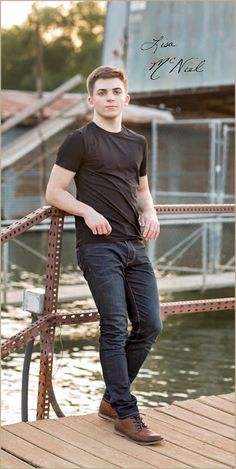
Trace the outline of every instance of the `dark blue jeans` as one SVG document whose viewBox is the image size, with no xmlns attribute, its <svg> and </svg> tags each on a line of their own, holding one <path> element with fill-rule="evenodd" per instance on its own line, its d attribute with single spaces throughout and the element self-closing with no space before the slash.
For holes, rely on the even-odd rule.
<svg viewBox="0 0 236 469">
<path fill-rule="evenodd" d="M 136 397 L 130 393 L 130 385 L 137 375 L 155 340 L 162 330 L 162 323 L 160 317 L 159 299 L 155 275 L 151 264 L 146 254 L 143 242 L 138 240 L 132 241 L 122 241 L 90 244 L 81 245 L 77 251 L 78 263 L 87 281 L 100 315 L 100 357 L 106 389 L 104 397 L 117 412 L 120 418 L 139 415 Z M 128 334 L 128 319 L 130 320 L 132 327 Z"/>
</svg>

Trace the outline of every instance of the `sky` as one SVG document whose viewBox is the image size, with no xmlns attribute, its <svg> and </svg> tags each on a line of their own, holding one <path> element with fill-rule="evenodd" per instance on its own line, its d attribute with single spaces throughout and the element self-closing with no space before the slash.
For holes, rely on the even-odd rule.
<svg viewBox="0 0 236 469">
<path fill-rule="evenodd" d="M 9 0 L 1 0 L 1 24 L 2 28 L 8 28 L 14 25 L 18 25 L 22 23 L 27 17 L 31 10 L 32 3 L 36 3 L 43 6 L 50 6 L 55 7 L 62 4 L 66 7 L 70 5 L 71 1 L 54 1 L 40 0 L 36 2 L 28 0 L 26 1 L 17 0 L 19 1 Z"/>
</svg>

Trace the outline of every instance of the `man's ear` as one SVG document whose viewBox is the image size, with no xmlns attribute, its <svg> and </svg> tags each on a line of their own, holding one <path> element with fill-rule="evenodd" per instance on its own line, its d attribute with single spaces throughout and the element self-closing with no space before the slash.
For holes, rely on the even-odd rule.
<svg viewBox="0 0 236 469">
<path fill-rule="evenodd" d="M 130 95 L 127 94 L 125 100 L 125 105 L 128 105 L 130 101 Z"/>
<path fill-rule="evenodd" d="M 87 99 L 88 104 L 89 104 L 92 108 L 94 104 L 93 101 L 93 97 L 89 95 Z"/>
</svg>

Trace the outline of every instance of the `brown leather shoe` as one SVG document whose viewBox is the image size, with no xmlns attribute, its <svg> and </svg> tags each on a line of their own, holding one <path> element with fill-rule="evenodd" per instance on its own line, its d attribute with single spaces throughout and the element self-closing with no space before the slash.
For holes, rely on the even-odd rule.
<svg viewBox="0 0 236 469">
<path fill-rule="evenodd" d="M 104 399 L 103 398 L 101 402 L 99 408 L 98 415 L 103 418 L 106 419 L 113 421 L 118 417 L 117 412 L 112 408 L 111 404 Z"/>
<path fill-rule="evenodd" d="M 140 416 L 136 416 L 134 417 L 130 417 L 122 419 L 117 418 L 115 421 L 115 433 L 119 434 L 119 435 L 128 439 L 135 442 L 140 445 L 151 445 L 158 444 L 164 440 L 160 435 L 155 433 L 146 426 Z"/>
</svg>

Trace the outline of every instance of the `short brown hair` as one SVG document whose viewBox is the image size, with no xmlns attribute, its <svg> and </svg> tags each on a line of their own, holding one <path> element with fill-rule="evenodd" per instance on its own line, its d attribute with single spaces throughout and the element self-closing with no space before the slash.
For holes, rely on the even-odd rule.
<svg viewBox="0 0 236 469">
<path fill-rule="evenodd" d="M 86 83 L 88 92 L 91 97 L 93 95 L 94 87 L 96 81 L 101 78 L 105 79 L 112 78 L 119 78 L 122 82 L 124 86 L 126 92 L 127 92 L 128 86 L 128 81 L 127 77 L 123 68 L 119 68 L 112 65 L 108 65 L 110 66 L 102 66 L 98 67 L 90 73 L 87 79 Z"/>
</svg>

